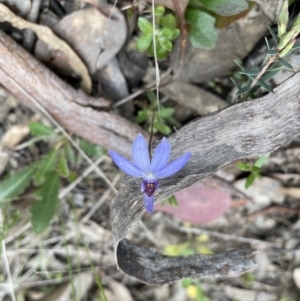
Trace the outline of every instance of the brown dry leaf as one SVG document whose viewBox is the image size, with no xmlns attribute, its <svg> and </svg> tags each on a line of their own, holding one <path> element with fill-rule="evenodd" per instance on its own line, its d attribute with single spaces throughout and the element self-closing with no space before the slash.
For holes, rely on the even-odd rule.
<svg viewBox="0 0 300 301">
<path fill-rule="evenodd" d="M 187 188 L 175 193 L 175 197 L 179 207 L 174 207 L 167 204 L 163 205 L 156 205 L 155 208 L 156 210 L 168 213 L 180 219 L 180 220 L 192 223 L 196 225 L 201 225 L 212 221 L 221 216 L 230 208 L 231 202 L 231 194 L 220 190 L 205 186 L 199 181 Z"/>
<path fill-rule="evenodd" d="M 20 143 L 29 133 L 29 127 L 26 125 L 16 125 L 12 127 L 7 131 L 6 131 L 2 138 L 0 142 L 0 174 L 3 172 L 10 158 L 11 154 L 8 150 L 7 152 L 6 149 L 11 149 Z"/>
<path fill-rule="evenodd" d="M 105 15 L 99 10 L 93 7 L 91 7 L 73 13 L 65 17 L 57 23 L 53 30 L 70 44 L 82 58 L 88 67 L 89 70 L 92 74 L 103 67 L 119 52 L 125 41 L 127 33 L 126 21 L 124 17 L 117 8 L 112 7 L 107 10 L 109 15 Z"/>
<path fill-rule="evenodd" d="M 210 50 L 204 49 L 195 49 L 189 42 L 186 49 L 185 60 L 186 63 L 181 72 L 178 79 L 180 81 L 196 83 L 206 82 L 217 76 L 222 76 L 227 74 L 229 70 L 235 67 L 233 59 L 242 59 L 246 57 L 260 39 L 264 36 L 267 31 L 271 21 L 257 5 L 246 16 L 219 33 L 218 39 L 215 48 Z M 179 63 L 180 47 L 180 41 L 178 41 L 172 56 L 172 68 L 175 72 L 181 68 Z"/>
<path fill-rule="evenodd" d="M 58 59 L 62 57 L 67 61 L 67 63 L 72 69 L 75 74 L 81 77 L 81 83 L 80 87 L 86 92 L 89 93 L 91 90 L 91 80 L 87 68 L 79 57 L 74 51 L 66 42 L 55 36 L 51 29 L 45 26 L 40 25 L 31 23 L 13 14 L 7 7 L 0 3 L 0 22 L 4 22 L 6 21 L 10 23 L 15 27 L 19 29 L 27 28 L 33 30 L 37 35 L 39 40 L 43 42 L 52 50 L 52 54 L 56 56 Z"/>
<path fill-rule="evenodd" d="M 190 84 L 182 82 L 173 82 L 168 85 L 162 88 L 161 91 L 162 93 L 178 103 L 197 112 L 200 115 L 205 115 L 209 113 L 213 112 L 228 106 L 228 103 L 227 103 L 218 97 L 202 89 Z"/>
<path fill-rule="evenodd" d="M 175 7 L 173 3 L 177 3 L 178 7 L 179 8 L 181 13 L 184 13 L 189 2 L 189 0 L 154 0 L 155 5 L 161 5 L 170 9 L 176 12 L 177 12 L 176 4 L 175 4 Z M 152 0 L 147 0 L 148 3 L 152 3 Z"/>
</svg>

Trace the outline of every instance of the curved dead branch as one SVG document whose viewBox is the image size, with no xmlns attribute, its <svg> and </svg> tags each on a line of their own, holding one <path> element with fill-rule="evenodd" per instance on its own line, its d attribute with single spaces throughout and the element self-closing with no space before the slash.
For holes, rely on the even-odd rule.
<svg viewBox="0 0 300 301">
<path fill-rule="evenodd" d="M 35 108 L 30 97 L 32 97 L 65 129 L 71 133 L 78 135 L 96 144 L 100 144 L 106 148 L 113 149 L 127 156 L 130 156 L 131 150 L 131 144 L 138 133 L 143 132 L 140 127 L 113 113 L 106 112 L 110 106 L 110 102 L 102 98 L 96 99 L 87 95 L 83 92 L 75 89 L 70 86 L 62 80 L 4 33 L 0 31 L 0 84 L 10 93 L 30 107 Z M 98 110 L 93 109 L 92 107 L 98 108 Z"/>
<path fill-rule="evenodd" d="M 274 94 L 270 94 L 264 97 L 235 105 L 193 121 L 168 138 L 172 147 L 172 159 L 188 151 L 192 151 L 192 157 L 186 166 L 174 176 L 160 181 L 160 186 L 156 198 L 156 202 L 160 202 L 182 189 L 191 185 L 200 179 L 209 176 L 217 170 L 225 166 L 247 158 L 254 158 L 269 153 L 278 148 L 287 144 L 300 133 L 300 72 L 289 79 L 276 89 Z M 202 260 L 203 254 L 185 258 L 181 257 L 176 258 L 164 256 L 152 250 L 148 250 L 132 244 L 124 238 L 128 232 L 141 217 L 145 211 L 140 190 L 140 181 L 125 175 L 119 182 L 117 187 L 119 192 L 111 207 L 111 222 L 114 239 L 114 244 L 118 266 L 124 272 L 145 282 L 158 284 L 169 283 L 184 277 L 190 277 L 236 275 L 255 267 L 251 250 L 240 250 L 235 253 L 238 262 L 231 261 L 228 253 L 215 255 Z M 217 265 L 226 267 L 223 274 L 216 271 L 215 260 L 220 260 Z"/>
</svg>

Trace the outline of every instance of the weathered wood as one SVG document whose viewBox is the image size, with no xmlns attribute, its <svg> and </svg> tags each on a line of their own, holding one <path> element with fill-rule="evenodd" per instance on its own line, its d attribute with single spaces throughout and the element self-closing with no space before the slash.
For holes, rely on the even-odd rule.
<svg viewBox="0 0 300 301">
<path fill-rule="evenodd" d="M 35 106 L 31 99 L 33 97 L 39 104 L 43 106 L 52 117 L 69 132 L 80 136 L 94 143 L 102 145 L 106 148 L 113 149 L 127 156 L 130 156 L 131 150 L 131 143 L 139 132 L 143 132 L 140 127 L 113 113 L 95 110 L 91 107 L 96 107 L 100 110 L 109 110 L 110 102 L 102 98 L 97 99 L 89 96 L 83 92 L 75 89 L 67 84 L 41 63 L 37 60 L 7 35 L 0 31 L 0 83 L 9 92 L 28 106 L 35 108 Z"/>
<path fill-rule="evenodd" d="M 186 152 L 191 151 L 192 156 L 189 162 L 180 172 L 169 178 L 160 181 L 159 188 L 156 198 L 156 202 L 160 202 L 182 189 L 191 185 L 200 179 L 209 176 L 217 170 L 225 166 L 247 158 L 254 158 L 269 153 L 278 148 L 287 144 L 300 133 L 300 73 L 297 73 L 281 85 L 275 89 L 275 93 L 258 99 L 245 102 L 232 106 L 193 121 L 168 138 L 172 148 L 171 158 L 175 158 Z M 140 180 L 125 175 L 119 182 L 117 186 L 119 193 L 113 202 L 111 208 L 111 222 L 117 262 L 121 270 L 135 277 L 141 277 L 135 270 L 130 268 L 132 264 L 132 258 L 147 271 L 141 280 L 150 283 L 163 283 L 160 278 L 153 279 L 156 272 L 160 271 L 161 267 L 166 265 L 167 260 L 171 266 L 172 258 L 163 258 L 163 262 L 158 260 L 159 256 L 154 260 L 155 252 L 151 255 L 143 250 L 137 251 L 138 246 L 133 246 L 127 243 L 124 238 L 128 232 L 141 217 L 145 211 L 140 190 Z M 183 273 L 179 274 L 183 277 L 192 276 L 194 267 L 190 269 L 187 265 Z M 172 272 L 165 283 L 171 282 L 178 279 L 178 275 L 172 276 Z M 184 258 L 175 258 L 178 266 L 186 264 Z M 251 266 L 251 261 L 245 259 L 245 268 Z M 130 256 L 133 251 L 134 257 Z"/>
</svg>

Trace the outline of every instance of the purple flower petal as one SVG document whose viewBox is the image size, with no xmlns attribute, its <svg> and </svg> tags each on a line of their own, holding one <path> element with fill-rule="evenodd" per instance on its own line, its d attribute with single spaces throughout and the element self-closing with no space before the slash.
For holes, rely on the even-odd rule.
<svg viewBox="0 0 300 301">
<path fill-rule="evenodd" d="M 138 134 L 138 135 L 135 140 L 132 147 L 132 156 L 134 164 L 141 170 L 145 173 L 149 172 L 150 164 L 150 160 L 149 155 L 147 142 L 142 134 Z"/>
<path fill-rule="evenodd" d="M 189 152 L 170 162 L 168 165 L 161 169 L 156 172 L 155 175 L 156 178 L 164 178 L 170 176 L 174 174 L 184 167 L 185 165 L 188 161 L 191 155 L 191 153 Z"/>
<path fill-rule="evenodd" d="M 121 155 L 111 150 L 108 151 L 108 152 L 111 157 L 116 165 L 125 173 L 131 176 L 140 178 L 144 177 L 144 172 L 142 171 L 136 166 L 124 157 Z"/>
<path fill-rule="evenodd" d="M 157 147 L 156 148 L 151 162 L 150 171 L 154 173 L 154 175 L 157 170 L 161 169 L 167 165 L 168 161 L 170 156 L 171 148 L 170 144 L 166 138 L 164 137 Z"/>
<path fill-rule="evenodd" d="M 149 197 L 145 194 L 143 195 L 143 199 L 145 206 L 146 210 L 148 213 L 152 213 L 153 212 L 154 200 L 154 196 Z"/>
</svg>

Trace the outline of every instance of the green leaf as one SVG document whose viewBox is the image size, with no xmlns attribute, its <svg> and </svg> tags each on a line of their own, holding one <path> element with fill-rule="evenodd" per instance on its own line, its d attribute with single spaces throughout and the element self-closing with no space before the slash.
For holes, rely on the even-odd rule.
<svg viewBox="0 0 300 301">
<path fill-rule="evenodd" d="M 165 7 L 160 5 L 160 6 L 155 7 L 154 12 L 154 13 L 156 17 L 160 17 L 164 15 L 165 11 Z"/>
<path fill-rule="evenodd" d="M 230 78 L 231 82 L 232 81 L 236 88 L 240 90 L 240 87 L 236 79 L 235 79 L 231 77 Z"/>
<path fill-rule="evenodd" d="M 183 278 L 181 282 L 182 286 L 185 288 L 186 288 L 192 284 L 192 280 L 189 278 Z"/>
<path fill-rule="evenodd" d="M 260 172 L 260 168 L 254 165 L 252 166 L 251 167 L 251 172 L 255 174 L 255 175 L 259 173 Z"/>
<path fill-rule="evenodd" d="M 69 142 L 67 142 L 64 144 L 64 148 L 65 156 L 68 161 L 71 165 L 71 166 L 75 166 L 76 162 L 76 158 L 75 153 L 73 148 Z"/>
<path fill-rule="evenodd" d="M 154 128 L 163 134 L 167 135 L 171 133 L 171 128 L 167 125 L 159 122 L 155 122 L 154 124 Z"/>
<path fill-rule="evenodd" d="M 252 172 L 247 178 L 245 183 L 245 187 L 246 189 L 250 187 L 253 183 L 255 179 L 255 176 Z"/>
<path fill-rule="evenodd" d="M 138 26 L 140 30 L 144 33 L 153 34 L 153 27 L 151 23 L 145 18 L 141 17 L 139 17 L 138 20 Z"/>
<path fill-rule="evenodd" d="M 36 192 L 35 196 L 40 200 L 34 203 L 31 207 L 30 211 L 32 215 L 32 220 L 31 220 L 34 231 L 38 234 L 42 233 L 49 225 L 51 220 L 55 214 L 58 201 L 59 186 L 60 186 L 58 174 L 56 173 L 52 173 L 47 175 L 46 180 L 42 187 Z"/>
<path fill-rule="evenodd" d="M 292 49 L 293 50 L 300 48 L 300 42 L 296 43 L 295 43 Z"/>
<path fill-rule="evenodd" d="M 35 174 L 34 179 L 36 185 L 40 185 L 41 184 L 45 181 L 46 175 L 46 174 L 50 172 L 54 169 L 55 161 L 57 156 L 58 150 L 56 149 L 52 151 L 51 151 L 43 161 L 40 165 L 39 168 L 38 172 Z"/>
<path fill-rule="evenodd" d="M 56 168 L 59 174 L 64 177 L 69 177 L 69 170 L 65 154 L 65 152 L 61 152 L 60 156 L 59 157 L 58 163 Z"/>
<path fill-rule="evenodd" d="M 271 27 L 268 27 L 269 30 L 274 41 L 275 41 L 276 45 L 278 45 L 278 41 L 277 37 L 275 33 L 272 29 Z"/>
<path fill-rule="evenodd" d="M 276 69 L 278 70 L 273 70 L 271 71 L 267 70 L 267 71 L 261 78 L 262 81 L 267 81 L 274 77 L 280 70 L 281 69 Z"/>
<path fill-rule="evenodd" d="M 176 28 L 174 29 L 172 29 L 172 36 L 171 40 L 173 40 L 177 38 L 180 34 L 180 30 Z"/>
<path fill-rule="evenodd" d="M 159 112 L 160 112 L 160 116 L 162 119 L 166 119 L 170 117 L 174 114 L 175 110 L 176 109 L 170 108 L 161 108 Z"/>
<path fill-rule="evenodd" d="M 218 34 L 215 28 L 215 20 L 212 16 L 205 12 L 196 9 L 192 9 L 188 8 L 185 15 L 186 19 L 191 25 L 191 31 L 189 37 L 191 42 L 194 47 L 199 48 L 204 48 L 211 49 L 215 46 L 217 39 Z"/>
<path fill-rule="evenodd" d="M 153 35 L 148 33 L 144 33 L 137 41 L 136 43 L 136 47 L 138 51 L 142 52 L 147 50 L 150 46 L 152 42 Z"/>
<path fill-rule="evenodd" d="M 161 27 L 165 28 L 174 29 L 175 29 L 177 24 L 176 23 L 176 19 L 173 14 L 169 14 L 171 13 L 167 14 L 166 15 L 161 17 L 160 22 Z"/>
<path fill-rule="evenodd" d="M 269 155 L 265 155 L 261 157 L 256 160 L 254 165 L 259 168 L 261 168 L 265 162 L 266 162 L 269 157 Z"/>
<path fill-rule="evenodd" d="M 240 67 L 242 71 L 247 71 L 247 69 L 243 67 L 243 65 L 237 60 L 233 60 L 236 65 Z"/>
<path fill-rule="evenodd" d="M 247 1 L 243 0 L 199 0 L 207 9 L 212 11 L 220 15 L 225 16 L 230 16 L 238 14 L 248 8 L 248 4 Z"/>
<path fill-rule="evenodd" d="M 273 49 L 272 49 L 268 51 L 267 54 L 271 55 L 275 55 L 279 52 L 277 50 Z"/>
<path fill-rule="evenodd" d="M 173 42 L 171 42 L 167 39 L 163 38 L 165 39 L 160 39 L 159 42 L 160 46 L 167 51 L 170 51 L 168 52 L 172 51 L 173 46 L 172 43 Z"/>
<path fill-rule="evenodd" d="M 161 46 L 157 38 L 156 39 L 156 54 L 158 59 L 161 60 L 165 59 L 167 56 L 169 52 Z M 149 56 L 154 56 L 154 47 L 153 42 L 152 42 L 150 47 L 148 48 L 147 52 Z"/>
<path fill-rule="evenodd" d="M 240 95 L 241 95 L 250 91 L 251 89 L 251 87 L 250 86 L 246 86 L 242 88 L 237 92 L 237 96 Z"/>
<path fill-rule="evenodd" d="M 291 64 L 288 63 L 288 62 L 281 58 L 278 58 L 277 61 L 283 66 L 293 71 L 294 71 L 294 70 Z"/>
<path fill-rule="evenodd" d="M 9 179 L 5 180 L 0 183 L 0 207 L 6 203 L 5 200 L 9 200 L 16 197 L 22 193 L 29 185 L 32 178 L 38 166 L 37 164 L 33 164 L 28 167 L 12 175 Z"/>
<path fill-rule="evenodd" d="M 168 40 L 172 39 L 173 35 L 173 33 L 171 29 L 164 28 L 166 29 L 162 29 L 157 32 L 157 36 L 159 40 L 162 39 L 168 39 Z"/>
<path fill-rule="evenodd" d="M 56 135 L 55 131 L 51 128 L 42 124 L 43 123 L 35 122 L 30 122 L 29 124 L 29 128 L 32 135 L 37 136 L 46 136 L 48 137 Z"/>
<path fill-rule="evenodd" d="M 248 163 L 240 162 L 236 164 L 236 167 L 241 170 L 244 171 L 250 171 L 251 167 Z"/>
<path fill-rule="evenodd" d="M 105 149 L 102 147 L 98 145 L 93 144 L 83 139 L 79 139 L 79 145 L 80 147 L 88 156 L 93 157 L 99 157 L 106 153 Z"/>
<path fill-rule="evenodd" d="M 135 120 L 137 121 L 135 122 L 141 123 L 145 122 L 148 118 L 148 110 L 140 110 L 139 112 L 138 110 L 138 115 L 137 115 Z"/>
<path fill-rule="evenodd" d="M 258 83 L 266 90 L 271 93 L 275 93 L 274 92 L 271 86 L 267 84 L 263 81 L 262 80 L 258 80 Z"/>
<path fill-rule="evenodd" d="M 257 70 L 249 70 L 245 69 L 245 70 L 239 72 L 240 74 L 244 74 L 248 76 L 255 76 L 259 73 L 258 72 Z"/>
</svg>

